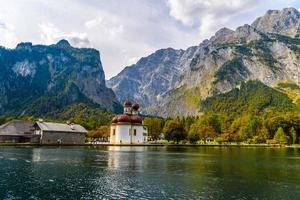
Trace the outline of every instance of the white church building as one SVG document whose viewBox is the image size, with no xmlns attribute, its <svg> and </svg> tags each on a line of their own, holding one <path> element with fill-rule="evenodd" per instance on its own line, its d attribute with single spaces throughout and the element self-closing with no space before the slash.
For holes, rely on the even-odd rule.
<svg viewBox="0 0 300 200">
<path fill-rule="evenodd" d="M 117 115 L 112 119 L 112 123 L 110 129 L 110 143 L 113 144 L 142 144 L 147 142 L 147 128 L 143 125 L 143 121 L 141 117 L 139 115 L 139 105 L 136 103 L 133 104 L 129 101 L 125 101 L 124 104 L 124 113 L 119 115 Z"/>
</svg>

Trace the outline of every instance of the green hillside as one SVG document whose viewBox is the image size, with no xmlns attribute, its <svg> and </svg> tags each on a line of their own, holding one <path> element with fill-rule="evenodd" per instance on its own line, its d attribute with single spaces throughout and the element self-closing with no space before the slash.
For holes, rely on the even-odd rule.
<svg viewBox="0 0 300 200">
<path fill-rule="evenodd" d="M 219 94 L 208 98 L 201 102 L 202 111 L 207 112 L 224 112 L 229 114 L 234 115 L 245 113 L 258 113 L 262 112 L 267 109 L 283 112 L 293 111 L 296 107 L 293 102 L 288 96 L 288 95 L 269 87 L 258 81 L 249 81 L 245 83 L 242 83 L 239 89 L 238 88 L 234 89 L 229 92 L 223 94 Z"/>
</svg>

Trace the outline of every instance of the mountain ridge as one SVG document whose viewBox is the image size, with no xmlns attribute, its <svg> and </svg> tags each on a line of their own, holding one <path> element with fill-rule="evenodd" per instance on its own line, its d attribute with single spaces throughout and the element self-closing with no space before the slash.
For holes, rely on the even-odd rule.
<svg viewBox="0 0 300 200">
<path fill-rule="evenodd" d="M 172 69 L 177 69 L 181 74 L 176 74 L 176 84 L 172 84 L 172 89 L 156 91 L 159 95 L 149 95 L 155 100 L 150 104 L 147 102 L 142 102 L 146 107 L 145 112 L 149 114 L 163 116 L 190 115 L 195 115 L 200 114 L 200 101 L 211 96 L 229 91 L 239 86 L 243 81 L 254 80 L 258 80 L 270 87 L 275 87 L 278 82 L 292 81 L 299 85 L 300 75 L 299 65 L 300 39 L 298 34 L 300 29 L 300 14 L 298 10 L 293 8 L 285 8 L 285 9 L 274 11 L 267 11 L 265 15 L 256 19 L 251 25 L 246 24 L 239 27 L 234 31 L 227 28 L 223 28 L 216 32 L 210 39 L 206 39 L 197 46 L 193 47 L 193 51 L 187 59 L 175 57 L 174 60 L 180 60 L 179 64 L 175 63 L 168 71 L 168 76 L 172 75 Z M 111 79 L 120 79 L 119 83 L 111 84 L 107 84 L 115 91 L 122 86 L 122 90 L 131 91 L 122 84 L 122 71 L 118 76 Z M 115 92 L 119 99 L 123 98 L 121 93 Z M 143 76 L 152 76 L 153 79 L 157 78 L 151 74 L 145 73 Z M 140 92 L 147 96 L 147 90 L 141 90 Z M 141 84 L 136 86 L 143 89 L 143 83 Z M 140 68 L 146 68 L 149 66 L 145 65 Z M 107 81 L 110 83 L 114 81 Z"/>
</svg>

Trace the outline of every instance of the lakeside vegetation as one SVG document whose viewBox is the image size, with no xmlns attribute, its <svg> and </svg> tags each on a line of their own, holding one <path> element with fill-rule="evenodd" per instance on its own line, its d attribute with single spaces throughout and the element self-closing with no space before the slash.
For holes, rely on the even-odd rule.
<svg viewBox="0 0 300 200">
<path fill-rule="evenodd" d="M 246 83 L 242 83 L 240 87 L 229 92 L 210 97 L 200 103 L 204 114 L 200 116 L 193 116 L 169 118 L 148 117 L 144 118 L 144 124 L 148 129 L 149 140 L 154 143 L 159 142 L 178 144 L 227 144 L 231 143 L 256 144 L 278 144 L 282 145 L 291 144 L 298 144 L 300 135 L 300 118 L 299 101 L 293 101 L 290 97 L 290 93 L 300 89 L 297 85 L 290 83 L 279 83 L 277 89 L 271 88 L 257 81 L 250 81 Z M 111 120 L 114 115 L 99 108 L 80 103 L 68 106 L 59 112 L 53 113 L 49 118 L 45 118 L 47 121 L 76 123 L 84 126 L 89 130 L 88 137 L 90 141 L 108 141 Z M 39 119 L 33 116 L 3 117 L 0 117 L 0 125 L 8 121 L 15 119 L 19 119 L 31 121 L 35 121 Z M 289 91 L 287 95 L 285 89 Z"/>
<path fill-rule="evenodd" d="M 292 144 L 299 143 L 300 123 L 300 118 L 299 105 L 295 104 L 289 96 L 281 91 L 271 88 L 257 81 L 250 81 L 246 83 L 242 83 L 239 89 L 238 88 L 226 93 L 213 96 L 201 102 L 204 114 L 196 117 L 191 116 L 171 119 L 147 118 L 144 121 L 148 128 L 149 135 L 151 140 L 155 141 L 159 139 L 164 139 L 170 142 L 177 143 L 191 143 L 193 144 L 210 142 L 221 143 L 228 143 L 232 142 L 237 143 L 257 144 L 261 143 L 282 144 Z M 287 86 L 288 88 L 297 89 L 293 84 L 283 83 L 278 86 Z"/>
<path fill-rule="evenodd" d="M 154 142 L 162 139 L 172 143 L 180 143 L 203 144 L 212 141 L 219 144 L 224 143 L 238 143 L 257 144 L 264 143 L 285 145 L 286 144 L 295 144 L 299 142 L 298 140 L 300 128 L 300 113 L 298 112 L 279 113 L 270 110 L 260 114 L 246 114 L 235 117 L 227 115 L 226 113 L 207 113 L 201 116 L 195 117 L 185 117 L 172 119 L 150 118 L 145 118 L 145 123 L 148 127 L 149 138 Z M 160 122 L 158 127 L 158 121 Z"/>
</svg>

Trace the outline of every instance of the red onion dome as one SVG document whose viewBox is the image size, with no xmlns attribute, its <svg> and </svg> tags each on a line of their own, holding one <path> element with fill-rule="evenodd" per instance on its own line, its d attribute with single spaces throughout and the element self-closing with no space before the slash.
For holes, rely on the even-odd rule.
<svg viewBox="0 0 300 200">
<path fill-rule="evenodd" d="M 127 99 L 124 103 L 124 107 L 131 107 L 132 105 L 133 104 L 129 101 Z"/>
<path fill-rule="evenodd" d="M 117 119 L 118 121 L 118 123 L 131 123 L 131 119 L 130 116 L 126 115 L 127 114 L 121 114 L 123 115 L 119 115 Z"/>
<path fill-rule="evenodd" d="M 132 107 L 133 110 L 137 111 L 139 108 L 139 104 L 135 103 L 134 103 Z"/>
<path fill-rule="evenodd" d="M 114 122 L 114 124 L 118 122 L 118 116 L 117 115 L 113 117 L 112 122 L 113 124 Z"/>
<path fill-rule="evenodd" d="M 142 124 L 142 118 L 140 116 L 136 115 L 132 115 L 131 118 L 131 123 L 136 124 Z"/>
</svg>

